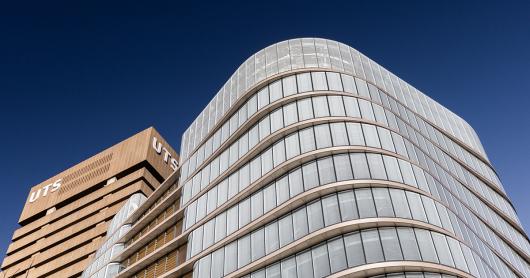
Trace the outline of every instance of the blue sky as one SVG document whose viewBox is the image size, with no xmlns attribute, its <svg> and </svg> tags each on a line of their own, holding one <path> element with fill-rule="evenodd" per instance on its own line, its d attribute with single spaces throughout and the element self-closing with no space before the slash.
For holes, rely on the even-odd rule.
<svg viewBox="0 0 530 278">
<path fill-rule="evenodd" d="M 354 47 L 464 118 L 476 129 L 512 200 L 526 229 L 530 229 L 530 94 L 530 2 L 504 2 L 497 4 L 480 1 L 444 1 L 438 4 L 427 4 L 422 1 L 358 1 L 285 2 L 236 3 L 185 5 L 173 1 L 145 4 L 76 3 L 68 1 L 51 5 L 46 1 L 20 7 L 1 7 L 0 26 L 0 124 L 2 128 L 0 172 L 0 260 L 5 253 L 30 187 L 149 126 L 155 126 L 175 148 L 179 148 L 181 134 L 236 68 L 253 53 L 275 42 L 296 37 L 321 37 L 337 40 Z"/>
</svg>

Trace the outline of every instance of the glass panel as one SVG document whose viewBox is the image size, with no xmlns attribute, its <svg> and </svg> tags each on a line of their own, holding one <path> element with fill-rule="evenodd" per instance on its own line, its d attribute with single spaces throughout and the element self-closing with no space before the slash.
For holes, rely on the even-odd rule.
<svg viewBox="0 0 530 278">
<path fill-rule="evenodd" d="M 341 221 L 340 216 L 339 206 L 337 196 L 336 194 L 332 194 L 332 195 L 322 198 L 322 203 L 324 219 L 325 226 L 329 226 L 340 222 Z"/>
<path fill-rule="evenodd" d="M 306 209 L 304 206 L 293 213 L 293 220 L 294 236 L 294 240 L 296 240 L 308 234 L 308 218 L 307 214 Z"/>
<path fill-rule="evenodd" d="M 264 211 L 265 213 L 276 207 L 276 190 L 275 185 L 273 182 L 272 184 L 266 187 L 263 192 L 264 192 Z"/>
<path fill-rule="evenodd" d="M 353 179 L 353 174 L 350 162 L 349 156 L 346 154 L 341 154 L 339 155 L 334 155 L 333 158 L 336 173 L 338 182 L 339 181 L 349 180 Z"/>
<path fill-rule="evenodd" d="M 298 132 L 295 132 L 285 138 L 285 142 L 286 148 L 285 146 L 286 154 L 286 159 L 289 159 L 299 155 L 300 153 L 300 144 L 298 136 Z"/>
<path fill-rule="evenodd" d="M 257 99 L 258 103 L 258 110 L 265 106 L 269 104 L 269 94 L 268 87 L 265 87 L 259 91 L 257 95 L 258 95 Z"/>
<path fill-rule="evenodd" d="M 402 179 L 400 170 L 397 159 L 394 157 L 392 157 L 384 155 L 383 158 L 384 163 L 386 171 L 389 180 L 402 183 L 403 181 Z"/>
<path fill-rule="evenodd" d="M 376 217 L 376 212 L 374 202 L 372 196 L 371 190 L 368 188 L 364 188 L 356 190 L 355 189 L 355 194 L 359 212 L 360 218 L 363 218 Z"/>
<path fill-rule="evenodd" d="M 348 264 L 349 268 L 365 264 L 365 258 L 362 244 L 361 240 L 360 233 L 356 232 L 348 235 L 344 237 L 345 246 Z"/>
<path fill-rule="evenodd" d="M 296 272 L 296 264 L 295 257 L 291 257 L 287 259 L 281 261 L 281 277 L 284 278 L 295 278 L 297 277 Z"/>
<path fill-rule="evenodd" d="M 362 124 L 362 127 L 363 131 L 366 141 L 366 145 L 370 147 L 378 148 L 382 148 L 381 147 L 378 134 L 375 126 L 366 124 Z"/>
<path fill-rule="evenodd" d="M 325 277 L 330 274 L 330 266 L 328 254 L 327 249 L 327 245 L 321 245 L 319 246 L 311 249 L 314 269 L 314 277 L 317 278 Z"/>
<path fill-rule="evenodd" d="M 326 77 L 324 72 L 311 72 L 312 79 L 313 83 L 314 90 L 316 91 L 323 90 L 328 90 L 327 85 Z"/>
<path fill-rule="evenodd" d="M 268 266 L 266 269 L 266 277 L 269 278 L 281 278 L 281 273 L 280 264 L 278 263 L 275 264 L 271 266 Z"/>
<path fill-rule="evenodd" d="M 454 267 L 454 265 L 450 250 L 444 235 L 439 234 L 437 233 L 431 233 L 439 260 L 441 264 L 452 266 Z"/>
<path fill-rule="evenodd" d="M 293 197 L 303 192 L 303 185 L 302 170 L 301 168 L 297 168 L 297 169 L 290 172 L 288 178 L 289 176 L 289 185 L 290 197 Z"/>
<path fill-rule="evenodd" d="M 279 226 L 279 230 L 280 248 L 292 242 L 293 240 L 293 228 L 292 215 L 287 215 L 279 220 L 278 224 Z"/>
<path fill-rule="evenodd" d="M 312 263 L 311 252 L 309 251 L 305 251 L 307 252 L 297 254 L 296 257 L 297 269 L 298 277 L 302 277 L 307 278 L 305 277 L 312 278 L 313 276 L 313 267 Z"/>
<path fill-rule="evenodd" d="M 289 176 L 285 175 L 284 176 L 277 180 L 276 183 L 276 188 L 277 194 L 276 192 L 277 200 L 277 204 L 279 205 L 288 200 L 289 198 L 289 192 L 288 177 Z"/>
<path fill-rule="evenodd" d="M 394 217 L 394 214 L 393 209 L 388 190 L 388 188 L 373 188 L 372 191 L 374 198 L 375 203 L 378 217 Z"/>
<path fill-rule="evenodd" d="M 381 228 L 379 230 L 385 258 L 386 261 L 403 260 L 403 258 L 399 242 L 395 228 Z"/>
<path fill-rule="evenodd" d="M 412 218 L 411 215 L 408 203 L 405 195 L 405 191 L 397 189 L 389 189 L 392 201 L 393 206 L 396 216 L 396 217 L 410 219 Z"/>
<path fill-rule="evenodd" d="M 237 258 L 237 241 L 234 241 L 225 247 L 225 258 Z M 224 274 L 226 275 L 236 270 L 237 266 L 237 260 L 235 259 L 228 259 L 230 260 L 225 260 L 224 265 Z"/>
<path fill-rule="evenodd" d="M 283 110 L 280 108 L 271 113 L 270 117 L 271 125 L 271 133 L 272 133 L 284 127 L 283 114 Z"/>
<path fill-rule="evenodd" d="M 438 263 L 438 260 L 432 238 L 429 231 L 424 230 L 420 229 L 414 229 L 423 261 Z"/>
<path fill-rule="evenodd" d="M 271 103 L 283 97 L 282 94 L 282 87 L 281 80 L 279 80 L 275 82 L 270 84 L 269 86 L 270 96 L 270 101 Z"/>
<path fill-rule="evenodd" d="M 278 222 L 273 222 L 265 226 L 265 250 L 266 254 L 269 254 L 279 248 L 279 241 L 278 226 Z M 230 257 L 233 258 L 234 256 Z"/>
<path fill-rule="evenodd" d="M 285 149 L 285 145 L 284 140 L 281 140 L 274 144 L 274 145 L 272 149 L 273 150 L 273 154 L 274 166 L 275 167 L 279 165 L 285 161 L 286 159 L 285 154 L 286 156 Z"/>
<path fill-rule="evenodd" d="M 297 93 L 297 88 L 296 79 L 295 75 L 284 78 L 283 77 L 282 83 L 283 81 L 283 86 L 284 96 L 287 96 L 292 95 Z"/>
<path fill-rule="evenodd" d="M 400 243 L 402 247 L 403 255 L 405 260 L 421 260 L 420 254 L 417 242 L 412 228 L 397 228 L 397 232 L 399 237 Z"/>
<path fill-rule="evenodd" d="M 350 160 L 352 164 L 353 171 L 355 179 L 368 179 L 370 178 L 370 174 L 365 153 L 351 153 L 350 156 Z"/>
<path fill-rule="evenodd" d="M 343 270 L 347 268 L 347 263 L 346 256 L 344 248 L 343 238 L 342 237 L 338 237 L 338 238 L 328 241 L 328 247 L 329 255 L 330 259 L 331 273 L 334 273 Z"/>
<path fill-rule="evenodd" d="M 342 98 L 341 96 L 328 96 L 329 105 L 330 111 L 331 116 L 345 116 L 345 109 Z"/>
<path fill-rule="evenodd" d="M 324 223 L 322 211 L 321 202 L 320 201 L 316 201 L 307 206 L 308 221 L 309 227 L 309 231 L 310 233 L 320 229 L 324 227 Z"/>
<path fill-rule="evenodd" d="M 412 192 L 407 191 L 406 193 L 411 212 L 412 212 L 412 218 L 416 220 L 421 220 L 419 221 L 427 222 L 427 219 L 423 205 L 419 194 Z"/>
<path fill-rule="evenodd" d="M 360 111 L 360 110 L 357 99 L 352 97 L 343 97 L 344 101 L 345 111 L 346 115 L 350 117 L 361 118 Z"/>
<path fill-rule="evenodd" d="M 296 102 L 291 102 L 293 103 L 288 104 L 283 107 L 284 118 L 285 126 L 288 126 L 294 123 L 298 122 L 298 114 L 297 109 Z"/>
<path fill-rule="evenodd" d="M 323 149 L 321 148 L 331 147 L 332 145 L 331 135 L 329 125 L 325 124 L 321 125 L 314 126 L 316 138 L 316 143 L 317 149 Z"/>
<path fill-rule="evenodd" d="M 254 261 L 264 256 L 265 256 L 265 230 L 266 229 L 262 228 L 251 234 L 251 243 L 252 257 L 252 261 Z"/>
<path fill-rule="evenodd" d="M 312 85 L 310 73 L 301 73 L 303 74 L 298 74 L 296 75 L 297 79 L 298 90 L 300 93 L 305 92 L 312 91 Z"/>
<path fill-rule="evenodd" d="M 318 167 L 318 172 L 320 179 L 320 184 L 322 185 L 334 182 L 336 181 L 335 176 L 334 168 L 332 159 L 331 157 L 328 157 L 320 159 L 317 161 Z"/>
<path fill-rule="evenodd" d="M 358 219 L 358 215 L 356 203 L 355 198 L 354 191 L 350 190 L 349 191 L 345 191 L 338 193 L 338 197 L 341 216 L 343 221 L 353 220 L 354 219 Z"/>
<path fill-rule="evenodd" d="M 387 179 L 386 174 L 386 173 L 382 159 L 382 156 L 379 154 L 367 153 L 367 159 L 371 175 L 373 179 L 378 179 L 385 180 Z"/>
<path fill-rule="evenodd" d="M 300 121 L 301 121 L 314 118 L 314 116 L 311 98 L 307 98 L 307 99 L 298 100 L 297 102 L 299 117 Z"/>
<path fill-rule="evenodd" d="M 315 150 L 315 141 L 314 132 L 312 127 L 310 127 L 299 131 L 300 139 L 300 143 L 301 153 L 305 153 L 310 151 Z"/>
<path fill-rule="evenodd" d="M 364 146 L 365 142 L 361 126 L 359 123 L 346 123 L 346 126 L 349 139 L 350 145 Z"/>
<path fill-rule="evenodd" d="M 322 117 L 326 117 L 330 116 L 328 104 L 327 99 L 325 96 L 320 96 L 318 97 L 313 97 L 313 106 L 316 119 L 317 118 Z"/>
<path fill-rule="evenodd" d="M 383 250 L 382 252 L 381 244 L 378 233 L 377 228 L 372 230 L 365 230 L 361 231 L 361 235 L 363 243 L 364 251 L 366 258 L 366 263 L 372 263 L 384 261 Z"/>
<path fill-rule="evenodd" d="M 346 127 L 344 123 L 331 123 L 330 125 L 332 138 L 333 140 L 333 146 L 338 146 L 349 145 L 348 139 L 348 135 L 346 129 Z"/>
<path fill-rule="evenodd" d="M 305 191 L 307 191 L 319 185 L 319 182 L 317 169 L 316 162 L 313 162 L 306 164 L 302 167 L 304 184 Z"/>
<path fill-rule="evenodd" d="M 246 237 L 241 238 L 237 241 L 238 243 L 238 268 L 240 268 L 250 263 L 251 254 L 250 253 L 250 235 L 244 236 Z"/>
</svg>

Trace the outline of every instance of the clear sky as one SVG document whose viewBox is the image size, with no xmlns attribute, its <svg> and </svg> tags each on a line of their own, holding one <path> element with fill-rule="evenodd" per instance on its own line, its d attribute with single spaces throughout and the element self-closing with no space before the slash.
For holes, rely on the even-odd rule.
<svg viewBox="0 0 530 278">
<path fill-rule="evenodd" d="M 530 228 L 530 2 L 500 2 L 496 4 L 479 1 L 441 1 L 437 4 L 408 1 L 319 1 L 283 2 L 261 1 L 257 4 L 228 2 L 188 6 L 171 1 L 153 4 L 114 4 L 106 3 L 75 4 L 82 1 L 68 1 L 50 6 L 47 0 L 39 4 L 23 2 L 20 7 L 0 7 L 0 125 L 2 129 L 0 139 L 0 261 L 5 253 L 30 187 L 149 126 L 155 126 L 177 150 L 180 146 L 180 135 L 239 65 L 255 52 L 275 42 L 296 37 L 322 37 L 340 41 L 354 47 L 467 120 L 477 131 L 511 198 L 526 229 Z"/>
</svg>

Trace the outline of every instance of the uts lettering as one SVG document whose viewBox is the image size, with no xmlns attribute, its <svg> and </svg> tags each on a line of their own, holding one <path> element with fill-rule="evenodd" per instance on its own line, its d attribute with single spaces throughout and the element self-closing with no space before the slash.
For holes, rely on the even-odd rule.
<svg viewBox="0 0 530 278">
<path fill-rule="evenodd" d="M 164 147 L 162 145 L 155 136 L 154 138 L 153 136 L 152 142 L 152 146 L 156 152 L 156 153 L 160 154 L 164 153 L 163 155 L 163 159 L 166 164 L 168 164 L 169 163 L 171 168 L 175 171 L 177 169 L 178 165 L 178 161 L 174 158 L 173 158 L 168 150 Z"/>
<path fill-rule="evenodd" d="M 41 195 L 41 191 L 43 197 L 48 196 L 46 195 L 50 192 L 53 192 L 59 189 L 60 188 L 62 179 L 58 179 L 53 183 L 47 185 L 31 193 L 30 196 L 29 202 L 32 203 L 38 199 Z"/>
</svg>

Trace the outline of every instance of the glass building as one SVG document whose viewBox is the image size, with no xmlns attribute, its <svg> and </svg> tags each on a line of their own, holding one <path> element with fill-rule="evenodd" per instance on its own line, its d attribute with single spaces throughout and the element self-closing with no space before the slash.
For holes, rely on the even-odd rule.
<svg viewBox="0 0 530 278">
<path fill-rule="evenodd" d="M 306 38 L 284 41 L 270 46 L 254 54 L 241 65 L 191 124 L 183 135 L 179 167 L 124 223 L 131 227 L 118 242 L 124 243 L 124 249 L 112 259 L 122 265 L 117 277 L 238 277 L 259 278 L 288 277 L 530 277 L 530 244 L 514 209 L 474 130 L 461 118 L 356 50 L 342 43 L 323 39 Z"/>
</svg>

